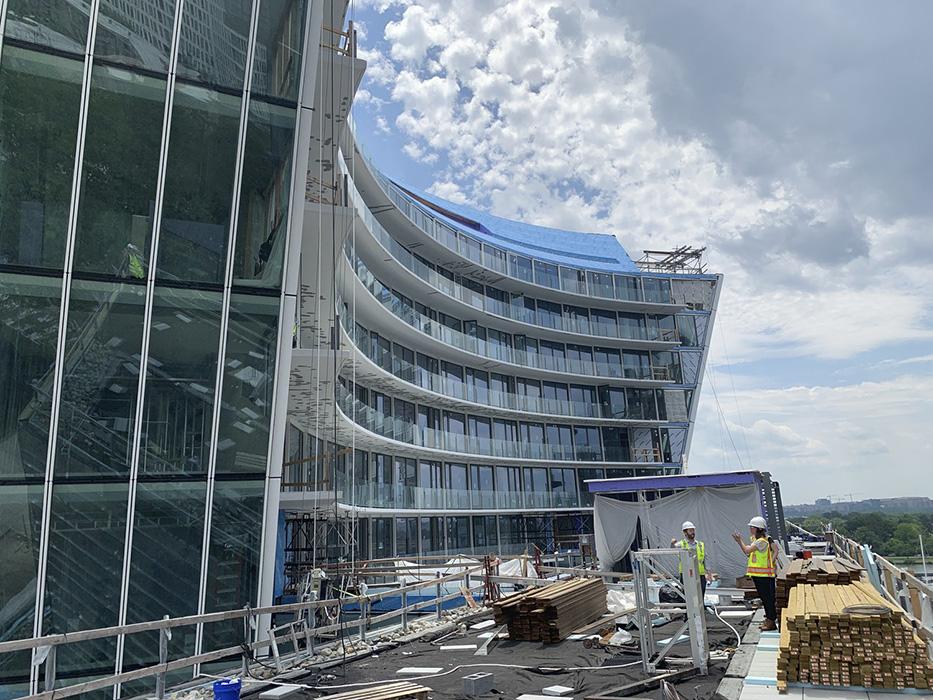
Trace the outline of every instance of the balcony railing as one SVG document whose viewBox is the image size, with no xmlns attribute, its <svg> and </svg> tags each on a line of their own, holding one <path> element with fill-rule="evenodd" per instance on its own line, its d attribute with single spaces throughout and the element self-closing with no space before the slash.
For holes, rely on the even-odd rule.
<svg viewBox="0 0 933 700">
<path fill-rule="evenodd" d="M 520 304 L 506 303 L 470 288 L 442 274 L 425 263 L 391 236 L 373 215 L 352 181 L 348 178 L 349 198 L 371 234 L 394 260 L 434 288 L 448 296 L 474 308 L 517 322 L 576 334 L 626 340 L 679 343 L 677 330 L 650 326 L 646 323 L 610 323 L 598 318 L 538 313 L 525 307 L 523 298 L 519 298 Z"/>
<path fill-rule="evenodd" d="M 492 491 L 471 490 L 375 483 L 371 482 L 352 484 L 344 477 L 340 477 L 337 486 L 337 498 L 340 503 L 358 507 L 438 511 L 443 510 L 519 510 L 531 508 L 577 508 L 581 506 L 578 494 L 558 491 L 546 492 Z"/>
<path fill-rule="evenodd" d="M 372 274 L 361 259 L 353 254 L 348 244 L 345 249 L 345 257 L 361 282 L 374 298 L 394 315 L 409 325 L 449 346 L 493 360 L 521 366 L 556 372 L 605 378 L 616 378 L 654 381 L 649 363 L 624 364 L 621 355 L 619 364 L 590 359 L 581 359 L 530 352 L 491 342 L 456 330 L 420 313 L 401 300 Z"/>
</svg>

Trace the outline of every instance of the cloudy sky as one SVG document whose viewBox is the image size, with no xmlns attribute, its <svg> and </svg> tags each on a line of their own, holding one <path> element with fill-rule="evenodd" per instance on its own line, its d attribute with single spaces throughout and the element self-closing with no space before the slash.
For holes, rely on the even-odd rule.
<svg viewBox="0 0 933 700">
<path fill-rule="evenodd" d="M 786 0 L 782 3 L 594 0 L 456 0 L 355 0 L 351 9 L 368 69 L 355 109 L 359 133 L 378 166 L 405 184 L 506 216 L 544 225 L 615 233 L 634 258 L 644 249 L 687 244 L 706 246 L 708 267 L 726 276 L 689 466 L 691 472 L 753 467 L 771 472 L 781 481 L 785 502 L 933 494 L 933 107 L 932 2 L 873 3 L 866 0 Z"/>
</svg>

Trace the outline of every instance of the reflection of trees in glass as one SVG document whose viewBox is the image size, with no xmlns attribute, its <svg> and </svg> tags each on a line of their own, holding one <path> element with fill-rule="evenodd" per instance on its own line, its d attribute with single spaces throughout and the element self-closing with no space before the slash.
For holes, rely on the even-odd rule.
<svg viewBox="0 0 933 700">
<path fill-rule="evenodd" d="M 82 72 L 82 64 L 74 60 L 27 51 L 13 46 L 5 46 L 0 66 L 0 263 L 57 268 L 62 268 L 73 173 Z"/>
</svg>

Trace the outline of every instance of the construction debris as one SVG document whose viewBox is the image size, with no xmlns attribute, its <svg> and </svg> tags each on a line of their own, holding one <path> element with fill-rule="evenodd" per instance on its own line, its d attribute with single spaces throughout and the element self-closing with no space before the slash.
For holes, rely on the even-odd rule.
<svg viewBox="0 0 933 700">
<path fill-rule="evenodd" d="M 583 625 L 588 624 L 607 612 L 606 597 L 606 587 L 601 578 L 575 578 L 541 588 L 536 588 L 504 598 L 492 604 L 496 623 L 508 625 L 509 639 L 515 640 L 557 642 L 563 639 Z"/>
<path fill-rule="evenodd" d="M 409 682 L 403 681 L 380 685 L 338 694 L 326 696 L 328 700 L 427 700 L 432 689 Z"/>
<path fill-rule="evenodd" d="M 856 583 L 861 580 L 864 570 L 856 564 L 838 558 L 830 561 L 818 559 L 798 559 L 791 561 L 788 567 L 776 580 L 776 605 L 778 612 L 786 606 L 791 589 L 801 583 L 815 585 Z"/>
<path fill-rule="evenodd" d="M 849 686 L 892 689 L 927 689 L 933 686 L 933 665 L 928 658 L 926 645 L 915 633 L 899 607 L 888 602 L 867 583 L 859 582 L 843 585 L 798 583 L 791 589 L 787 606 L 783 611 L 777 667 L 777 688 L 784 693 L 789 683 L 798 682 L 829 686 Z"/>
</svg>

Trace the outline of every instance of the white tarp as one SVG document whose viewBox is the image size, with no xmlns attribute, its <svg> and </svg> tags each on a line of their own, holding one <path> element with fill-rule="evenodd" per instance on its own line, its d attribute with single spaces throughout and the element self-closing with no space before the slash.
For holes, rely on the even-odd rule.
<svg viewBox="0 0 933 700">
<path fill-rule="evenodd" d="M 438 576 L 445 576 L 461 572 L 479 565 L 480 561 L 459 555 L 436 567 L 420 566 L 416 563 L 405 560 L 395 560 L 394 565 L 397 571 L 408 571 L 397 577 L 404 585 L 408 585 L 431 580 Z"/>
<path fill-rule="evenodd" d="M 725 585 L 730 586 L 745 572 L 747 559 L 730 535 L 737 530 L 748 540 L 747 524 L 750 518 L 761 513 L 757 485 L 749 484 L 729 487 L 698 487 L 684 490 L 667 497 L 647 502 L 625 502 L 599 495 L 595 497 L 594 524 L 596 551 L 602 569 L 608 570 L 628 553 L 635 538 L 637 523 L 641 521 L 641 530 L 649 548 L 669 548 L 671 538 L 682 538 L 681 524 L 688 519 L 697 525 L 697 538 L 705 543 L 707 569 L 719 574 Z"/>
</svg>

